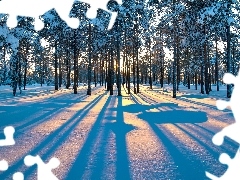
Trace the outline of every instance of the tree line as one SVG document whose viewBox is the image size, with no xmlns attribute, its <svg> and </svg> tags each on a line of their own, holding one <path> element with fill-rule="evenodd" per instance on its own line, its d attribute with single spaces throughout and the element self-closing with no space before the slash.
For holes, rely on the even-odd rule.
<svg viewBox="0 0 240 180">
<path fill-rule="evenodd" d="M 6 25 L 7 15 L 0 14 L 0 84 L 11 84 L 14 97 L 19 87 L 20 92 L 25 89 L 28 84 L 34 83 L 54 85 L 56 90 L 63 86 L 67 88 L 73 87 L 75 95 L 80 82 L 87 85 L 87 94 L 91 96 L 91 84 L 104 86 L 113 96 L 113 87 L 116 82 L 119 97 L 121 93 L 121 87 L 126 88 L 127 93 L 131 94 L 131 87 L 134 93 L 140 93 L 139 84 L 148 84 L 151 90 L 155 83 L 159 83 L 162 88 L 165 83 L 173 85 L 173 97 L 175 98 L 180 84 L 185 84 L 189 89 L 191 84 L 195 84 L 195 90 L 200 85 L 200 93 L 210 94 L 214 83 L 218 92 L 224 72 L 230 72 L 237 75 L 239 68 L 239 6 L 239 0 L 233 0 L 149 0 L 148 2 L 140 0 L 128 0 L 119 6 L 113 1 L 109 1 L 108 8 L 119 13 L 112 30 L 107 30 L 111 15 L 99 9 L 97 18 L 90 20 L 85 15 L 89 5 L 77 1 L 73 6 L 69 17 L 76 17 L 81 20 L 78 29 L 72 29 L 63 21 L 54 10 L 49 11 L 42 16 L 46 27 L 40 31 L 34 31 L 34 19 L 26 17 L 18 17 L 18 26 L 10 30 Z M 231 85 L 227 85 L 227 97 L 231 97 Z"/>
</svg>

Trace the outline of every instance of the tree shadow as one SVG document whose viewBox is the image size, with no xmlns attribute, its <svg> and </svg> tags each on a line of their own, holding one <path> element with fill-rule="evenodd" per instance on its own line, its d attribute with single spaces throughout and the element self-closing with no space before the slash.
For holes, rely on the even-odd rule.
<svg viewBox="0 0 240 180">
<path fill-rule="evenodd" d="M 198 99 L 202 99 L 211 98 L 209 96 L 200 94 L 182 94 L 184 95 L 180 95 L 177 97 L 188 98 L 192 98 L 195 99 L 193 98 Z"/>
<path fill-rule="evenodd" d="M 131 179 L 130 172 L 129 173 L 130 166 L 130 162 L 128 158 L 128 156 L 126 138 L 127 133 L 128 133 L 136 128 L 133 125 L 124 123 L 124 118 L 123 114 L 124 110 L 124 107 L 122 103 L 122 97 L 118 97 L 118 104 L 116 109 L 117 113 L 117 117 L 116 121 L 113 122 L 108 124 L 108 127 L 113 131 L 116 136 L 117 159 L 116 166 L 117 171 L 116 172 L 116 179 Z"/>
<path fill-rule="evenodd" d="M 149 105 L 135 104 L 131 104 L 126 106 L 122 106 L 122 110 L 125 112 L 134 113 L 139 113 L 144 112 L 148 110 L 156 108 L 156 109 L 162 107 L 178 107 L 178 105 L 174 103 L 158 103 L 160 104 Z"/>
<path fill-rule="evenodd" d="M 67 121 L 49 135 L 44 139 L 36 146 L 31 150 L 24 155 L 22 156 L 24 157 L 27 155 L 38 155 L 39 153 L 40 152 L 44 150 L 45 152 L 41 156 L 44 162 L 45 161 L 50 158 L 51 158 L 53 153 L 67 140 L 70 134 L 76 127 L 80 122 L 97 103 L 101 100 L 104 95 L 104 94 L 100 96 L 99 96 L 92 101 L 92 102 L 88 104 L 82 109 Z M 1 174 L 0 175 L 0 179 L 9 179 L 9 177 L 21 167 L 23 163 L 22 160 L 18 160 L 14 162 L 14 164 L 6 171 L 5 171 Z M 28 168 L 24 173 L 25 178 L 28 179 L 31 174 L 36 171 L 36 166 L 31 166 L 33 167 Z M 16 138 L 20 135 L 18 130 L 17 132 L 16 130 Z M 46 149 L 47 145 L 49 147 Z"/>
<path fill-rule="evenodd" d="M 133 113 L 140 113 L 136 116 L 148 123 L 167 151 L 171 156 L 174 162 L 177 167 L 176 179 L 184 179 L 188 180 L 197 179 L 206 179 L 205 177 L 204 164 L 199 160 L 195 159 L 191 159 L 195 156 L 193 155 L 189 159 L 189 154 L 187 154 L 192 152 L 188 150 L 184 153 L 180 151 L 180 149 L 173 144 L 173 139 L 176 137 L 172 136 L 170 139 L 159 126 L 158 124 L 163 124 L 170 123 L 168 124 L 183 123 L 202 123 L 208 120 L 207 114 L 205 112 L 197 111 L 193 111 L 185 110 L 178 108 L 177 104 L 171 103 L 162 103 L 154 105 L 142 105 L 138 104 L 126 106 L 123 109 L 128 112 Z M 161 107 L 168 107 L 162 109 L 169 109 L 164 111 L 156 112 L 151 112 L 147 111 L 155 108 L 157 109 Z"/>
<path fill-rule="evenodd" d="M 157 124 L 164 123 L 202 123 L 207 121 L 208 120 L 207 115 L 205 112 L 197 111 L 199 112 L 194 111 L 180 110 L 168 110 L 170 111 L 152 112 L 144 112 L 138 115 L 139 118 L 151 123 L 159 123 Z"/>
</svg>

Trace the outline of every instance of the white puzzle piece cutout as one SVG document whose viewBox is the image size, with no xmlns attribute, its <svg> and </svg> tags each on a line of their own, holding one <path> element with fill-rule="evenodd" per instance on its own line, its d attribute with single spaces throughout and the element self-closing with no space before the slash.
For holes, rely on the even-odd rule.
<svg viewBox="0 0 240 180">
<path fill-rule="evenodd" d="M 5 127 L 3 132 L 4 132 L 5 139 L 1 139 L 0 142 L 0 147 L 3 146 L 7 146 L 14 145 L 15 143 L 14 138 L 14 134 L 15 130 L 12 126 L 9 126 Z M 3 160 L 1 160 L 0 163 L 0 171 L 6 171 L 8 169 L 8 165 L 7 161 Z"/>
<path fill-rule="evenodd" d="M 42 20 L 40 20 L 40 16 L 47 12 L 48 11 L 54 8 L 57 12 L 61 19 L 67 23 L 71 28 L 76 29 L 79 25 L 79 20 L 76 18 L 70 18 L 69 15 L 70 11 L 71 11 L 74 0 L 3 0 L 1 1 L 0 2 L 0 13 L 8 14 L 7 26 L 10 28 L 15 28 L 17 25 L 17 16 L 23 16 L 35 18 L 35 30 L 39 31 L 40 30 L 44 28 L 44 24 Z"/>
<path fill-rule="evenodd" d="M 3 160 L 1 160 L 0 163 L 0 171 L 6 171 L 8 169 L 8 165 L 7 161 Z"/>
<path fill-rule="evenodd" d="M 70 13 L 73 5 L 76 0 L 0 0 L 0 13 L 8 14 L 7 25 L 10 28 L 15 28 L 17 25 L 17 16 L 31 17 L 35 19 L 35 30 L 38 31 L 44 28 L 44 23 L 39 17 L 51 9 L 55 9 L 61 19 L 67 23 L 69 27 L 75 29 L 79 27 L 79 19 L 75 18 L 70 18 Z M 111 14 L 111 19 L 109 23 L 108 30 L 112 28 L 117 16 L 117 12 L 113 12 L 107 9 L 107 5 L 110 0 L 78 0 L 82 2 L 89 4 L 90 8 L 87 12 L 87 17 L 91 19 L 96 18 L 98 9 L 101 9 Z M 122 0 L 116 0 L 120 6 L 122 4 Z"/>
<path fill-rule="evenodd" d="M 37 179 L 40 180 L 58 180 L 58 178 L 52 173 L 52 169 L 53 169 L 57 168 L 60 164 L 60 161 L 56 158 L 51 158 L 49 162 L 46 165 L 39 156 L 33 156 L 29 155 L 24 158 L 24 162 L 26 166 L 31 166 L 35 164 L 37 164 Z"/>
<path fill-rule="evenodd" d="M 219 161 L 223 164 L 229 165 L 228 166 L 228 168 L 226 172 L 220 177 L 215 176 L 210 173 L 206 172 L 206 176 L 211 179 L 214 180 L 239 180 L 240 178 L 240 173 L 239 169 L 240 165 L 240 149 L 239 149 L 236 154 L 234 158 L 232 160 L 226 153 L 222 153 L 219 158 Z"/>
<path fill-rule="evenodd" d="M 107 5 L 109 1 L 110 0 L 97 0 L 99 1 L 93 0 L 80 0 L 80 2 L 82 2 L 86 3 L 90 5 L 90 9 L 87 11 L 86 15 L 89 19 L 93 19 L 97 17 L 97 13 L 98 9 L 101 9 L 111 14 L 111 18 L 108 26 L 108 30 L 112 29 L 113 26 L 116 20 L 118 14 L 117 12 L 113 12 L 109 10 L 108 11 Z M 122 3 L 122 0 L 116 0 L 119 5 L 123 4 Z"/>
<path fill-rule="evenodd" d="M 16 172 L 18 173 L 14 173 L 13 176 L 13 180 L 24 180 L 24 175 L 20 172 Z"/>
<path fill-rule="evenodd" d="M 236 122 L 224 128 L 213 136 L 212 141 L 215 145 L 220 146 L 223 144 L 225 136 L 233 140 L 239 144 L 240 146 L 240 108 L 239 104 L 240 96 L 240 76 L 239 72 L 236 77 L 230 73 L 226 73 L 223 78 L 224 83 L 229 84 L 234 84 L 234 86 L 230 101 L 229 102 L 220 100 L 217 101 L 216 105 L 219 110 L 223 110 L 229 106 L 231 109 L 233 113 Z M 227 170 L 221 177 L 217 177 L 208 172 L 206 172 L 206 176 L 213 180 L 239 180 L 240 178 L 240 173 L 239 169 L 240 165 L 240 150 L 239 148 L 234 158 L 232 160 L 226 153 L 222 153 L 220 156 L 219 160 L 222 164 L 226 164 L 228 165 L 228 169 Z"/>
<path fill-rule="evenodd" d="M 5 139 L 0 140 L 0 146 L 8 146 L 13 145 L 15 144 L 14 137 L 13 138 L 15 130 L 12 126 L 8 126 L 4 128 L 4 131 Z"/>
</svg>

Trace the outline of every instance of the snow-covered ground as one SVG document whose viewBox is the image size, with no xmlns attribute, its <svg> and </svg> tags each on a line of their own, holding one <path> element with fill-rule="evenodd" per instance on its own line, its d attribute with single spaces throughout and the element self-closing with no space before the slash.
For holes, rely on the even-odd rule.
<svg viewBox="0 0 240 180">
<path fill-rule="evenodd" d="M 28 154 L 41 156 L 46 163 L 54 156 L 58 158 L 61 163 L 59 167 L 53 170 L 54 174 L 61 180 L 94 179 L 144 179 L 199 180 L 206 179 L 205 171 L 220 176 L 227 169 L 226 165 L 221 164 L 218 160 L 220 153 L 227 152 L 232 158 L 238 147 L 231 139 L 226 139 L 223 145 L 219 147 L 214 145 L 211 140 L 214 134 L 235 121 L 230 109 L 222 111 L 218 110 L 215 105 L 216 99 L 225 98 L 226 90 L 223 85 L 217 93 L 214 88 L 210 95 L 202 95 L 192 87 L 189 91 L 186 87 L 181 87 L 176 99 L 171 98 L 171 86 L 164 85 L 164 90 L 155 85 L 152 91 L 145 86 L 141 86 L 139 94 L 134 94 L 131 89 L 131 95 L 126 94 L 126 89 L 122 89 L 123 97 L 118 97 L 116 87 L 112 96 L 101 86 L 93 87 L 92 96 L 86 96 L 87 86 L 80 86 L 76 95 L 72 90 L 61 90 L 54 93 L 54 87 L 34 85 L 29 87 L 21 94 L 13 98 L 9 87 L 0 86 L 0 130 L 6 126 L 13 125 L 16 130 L 15 137 L 16 145 L 7 147 L 0 147 L 0 158 L 8 161 L 10 166 L 9 170 L 0 173 L 0 179 L 11 179 L 14 172 L 23 172 L 27 180 L 36 179 L 36 167 L 30 168 L 26 167 L 22 160 Z M 4 138 L 3 134 L 0 134 L 0 139 Z"/>
</svg>

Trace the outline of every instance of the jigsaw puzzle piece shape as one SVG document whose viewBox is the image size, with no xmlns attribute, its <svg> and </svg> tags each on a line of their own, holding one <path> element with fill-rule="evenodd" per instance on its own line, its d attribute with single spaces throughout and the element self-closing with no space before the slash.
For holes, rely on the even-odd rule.
<svg viewBox="0 0 240 180">
<path fill-rule="evenodd" d="M 212 139 L 212 141 L 214 144 L 219 146 L 223 144 L 224 138 L 224 137 L 228 137 L 233 140 L 240 144 L 240 138 L 239 133 L 240 127 L 240 123 L 236 123 L 238 122 L 234 123 L 224 128 L 219 132 L 214 135 Z"/>
<path fill-rule="evenodd" d="M 74 2 L 74 0 L 25 0 L 3 0 L 1 1 L 0 2 L 0 13 L 8 14 L 7 26 L 10 28 L 15 28 L 17 25 L 17 16 L 20 16 L 31 17 L 35 19 L 35 30 L 38 31 L 44 28 L 44 23 L 40 18 L 41 15 L 54 8 L 57 12 L 60 17 L 72 28 L 77 28 L 79 25 L 79 20 L 76 18 L 70 18 L 69 14 L 72 8 L 72 6 Z"/>
<path fill-rule="evenodd" d="M 56 168 L 60 165 L 60 161 L 56 158 L 52 158 L 47 164 L 44 163 L 40 157 L 41 156 L 33 156 L 29 155 L 24 158 L 24 162 L 26 166 L 31 166 L 35 164 L 37 164 L 38 168 L 37 169 L 37 174 L 38 180 L 44 180 L 48 179 L 53 180 L 58 180 L 58 178 L 53 174 L 51 170 Z"/>
<path fill-rule="evenodd" d="M 107 3 L 108 5 L 109 0 L 98 0 L 100 1 L 92 0 L 79 0 L 82 2 L 86 3 L 90 5 L 90 9 L 87 11 L 86 15 L 89 19 L 93 19 L 97 17 L 97 13 L 98 9 L 101 9 L 111 14 L 111 18 L 108 26 L 108 30 L 110 30 L 113 26 L 117 17 L 118 12 L 114 12 L 110 11 L 107 7 Z M 123 4 L 122 3 L 122 0 L 116 0 L 119 5 Z"/>
<path fill-rule="evenodd" d="M 3 160 L 1 160 L 0 163 L 0 171 L 6 171 L 8 169 L 8 165 L 7 161 Z"/>
<path fill-rule="evenodd" d="M 240 95 L 239 97 L 240 86 L 240 82 L 239 84 L 240 79 L 240 75 L 239 72 L 237 76 L 232 75 L 234 74 L 229 73 L 225 73 L 223 77 L 223 81 L 227 84 L 234 84 L 233 90 L 231 96 L 231 98 L 229 102 L 229 106 L 230 106 L 232 111 L 234 115 L 235 121 L 240 123 L 240 115 L 239 103 Z"/>
<path fill-rule="evenodd" d="M 13 176 L 13 180 L 24 180 L 24 175 L 20 172 L 16 172 L 18 173 L 14 173 Z"/>
<path fill-rule="evenodd" d="M 73 5 L 75 1 L 76 0 L 55 0 L 55 3 L 53 4 L 54 8 L 57 12 L 61 19 L 65 21 L 69 27 L 74 28 L 72 29 L 76 29 L 78 28 L 80 23 L 78 18 L 71 17 L 69 16 Z"/>
<path fill-rule="evenodd" d="M 45 0 L 41 0 L 36 1 L 28 0 L 20 0 L 22 1 L 16 0 L 3 0 L 1 1 L 0 2 L 0 13 L 8 14 L 7 26 L 10 28 L 15 28 L 17 25 L 17 16 L 23 16 L 35 18 L 35 28 L 36 30 L 40 30 L 44 27 L 44 23 L 41 21 L 39 16 L 43 14 L 47 11 L 51 9 L 52 9 L 51 4 L 52 3 L 46 3 L 49 1 Z"/>
<path fill-rule="evenodd" d="M 240 165 L 240 150 L 239 148 L 234 158 L 232 160 L 229 155 L 225 153 L 222 153 L 219 158 L 219 161 L 223 164 L 229 165 L 228 166 L 228 168 L 226 172 L 220 177 L 215 176 L 210 173 L 206 172 L 206 176 L 211 179 L 214 180 L 239 180 L 240 178 L 240 173 L 239 169 Z"/>
<path fill-rule="evenodd" d="M 0 140 L 0 146 L 5 146 L 14 145 L 15 143 L 13 136 L 14 136 L 15 129 L 11 126 L 8 126 L 4 128 L 4 131 L 5 139 Z"/>
</svg>

